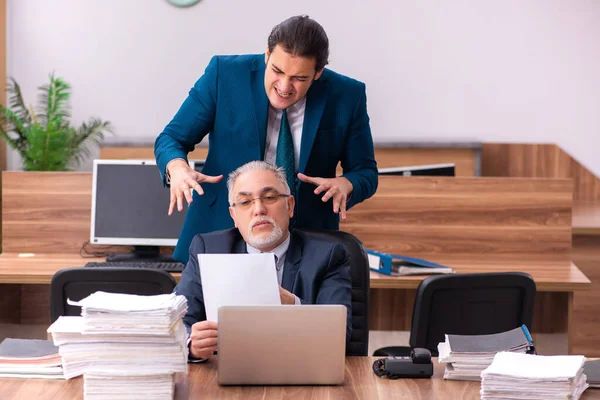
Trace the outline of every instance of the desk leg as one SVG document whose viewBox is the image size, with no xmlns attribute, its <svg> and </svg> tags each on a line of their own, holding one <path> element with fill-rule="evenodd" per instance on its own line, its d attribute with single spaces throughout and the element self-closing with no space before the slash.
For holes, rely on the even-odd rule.
<svg viewBox="0 0 600 400">
<path fill-rule="evenodd" d="M 21 320 L 21 284 L 0 284 L 0 290 L 1 294 L 0 299 L 0 324 L 18 324 Z"/>
<path fill-rule="evenodd" d="M 0 284 L 0 341 L 7 337 L 15 338 L 44 339 L 48 338 L 46 331 L 50 321 L 49 292 L 49 285 Z"/>
<path fill-rule="evenodd" d="M 43 324 L 47 326 L 50 324 L 50 294 L 49 285 L 37 284 L 0 284 L 0 290 L 2 294 L 0 298 L 0 323 L 21 324 Z"/>
<path fill-rule="evenodd" d="M 568 354 L 573 354 L 573 347 L 574 325 L 574 292 L 568 292 L 568 296 L 567 327 L 567 342 Z"/>
<path fill-rule="evenodd" d="M 370 289 L 369 322 L 369 329 L 381 331 L 406 331 L 410 330 L 412 316 L 412 312 L 416 290 L 412 289 Z"/>
</svg>

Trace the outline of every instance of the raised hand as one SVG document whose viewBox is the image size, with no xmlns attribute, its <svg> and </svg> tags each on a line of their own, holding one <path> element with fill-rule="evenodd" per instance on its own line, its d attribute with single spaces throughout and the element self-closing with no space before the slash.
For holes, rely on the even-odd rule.
<svg viewBox="0 0 600 400">
<path fill-rule="evenodd" d="M 346 220 L 346 204 L 349 197 L 353 191 L 353 185 L 349 180 L 343 177 L 329 178 L 312 177 L 299 173 L 298 178 L 303 182 L 310 183 L 317 186 L 314 192 L 317 195 L 325 192 L 322 198 L 322 202 L 326 202 L 333 197 L 333 209 L 334 213 L 340 213 L 341 219 Z"/>
<path fill-rule="evenodd" d="M 218 183 L 223 177 L 222 175 L 216 176 L 205 175 L 192 169 L 186 161 L 182 159 L 175 159 L 168 163 L 167 168 L 170 178 L 170 199 L 168 215 L 172 215 L 177 203 L 177 211 L 183 211 L 183 198 L 185 198 L 188 204 L 192 203 L 192 195 L 191 188 L 201 195 L 205 193 L 199 183 Z"/>
</svg>

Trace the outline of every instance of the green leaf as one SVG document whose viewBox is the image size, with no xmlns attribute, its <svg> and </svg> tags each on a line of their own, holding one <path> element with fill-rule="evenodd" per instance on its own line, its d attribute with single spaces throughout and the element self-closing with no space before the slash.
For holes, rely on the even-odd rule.
<svg viewBox="0 0 600 400">
<path fill-rule="evenodd" d="M 11 110 L 0 105 L 0 127 L 3 137 L 6 139 L 10 146 L 19 151 L 23 149 L 27 144 L 25 136 L 25 132 L 26 126 L 17 114 Z M 12 136 L 8 134 L 12 132 Z"/>
<path fill-rule="evenodd" d="M 39 120 L 51 129 L 64 125 L 71 116 L 69 104 L 70 92 L 70 87 L 63 79 L 54 77 L 54 74 L 50 74 L 50 83 L 39 88 L 41 92 L 38 97 L 39 102 L 38 113 Z"/>
<path fill-rule="evenodd" d="M 69 101 L 71 93 L 69 84 L 61 78 L 56 77 L 51 73 L 49 84 L 39 87 L 38 103 L 36 108 L 26 106 L 21 94 L 20 88 L 15 80 L 11 79 L 7 90 L 10 92 L 9 109 L 0 105 L 0 136 L 12 147 L 18 151 L 23 161 L 23 169 L 30 171 L 65 171 L 75 166 L 80 165 L 82 161 L 91 156 L 94 148 L 99 146 L 106 134 L 114 132 L 113 126 L 109 123 L 98 118 L 92 118 L 77 128 L 70 125 L 70 110 Z"/>
<path fill-rule="evenodd" d="M 24 123 L 31 123 L 31 117 L 28 108 L 25 104 L 23 100 L 20 87 L 14 79 L 15 78 L 9 78 L 9 81 L 7 89 L 8 95 L 9 93 L 8 105 L 20 119 Z"/>
</svg>

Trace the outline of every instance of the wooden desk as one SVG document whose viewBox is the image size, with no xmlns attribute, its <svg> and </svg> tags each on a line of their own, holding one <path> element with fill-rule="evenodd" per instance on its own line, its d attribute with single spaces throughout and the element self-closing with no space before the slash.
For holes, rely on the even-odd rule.
<svg viewBox="0 0 600 400">
<path fill-rule="evenodd" d="M 600 338 L 597 334 L 600 324 L 600 315 L 597 311 L 600 303 L 600 201 L 592 202 L 574 201 L 572 216 L 572 230 L 573 234 L 572 251 L 572 259 L 587 277 L 593 282 L 589 291 L 583 292 L 576 296 L 574 318 L 577 322 L 578 329 L 575 333 L 573 351 L 577 353 L 583 353 L 600 358 Z"/>
<path fill-rule="evenodd" d="M 591 282 L 579 269 L 576 265 L 569 261 L 529 260 L 525 261 L 516 259 L 512 257 L 503 256 L 492 260 L 479 259 L 481 260 L 448 259 L 431 257 L 429 260 L 453 267 L 457 273 L 511 272 L 517 271 L 529 273 L 533 277 L 538 292 L 571 292 L 581 290 L 589 290 Z M 371 271 L 370 276 L 371 289 L 416 289 L 424 276 L 390 276 Z"/>
<path fill-rule="evenodd" d="M 354 234 L 370 249 L 418 257 L 451 265 L 459 272 L 473 272 L 519 270 L 530 273 L 538 286 L 532 333 L 567 333 L 565 352 L 571 349 L 572 313 L 574 291 L 589 288 L 590 283 L 571 262 L 572 181 L 562 179 L 536 179 L 417 177 L 380 177 L 377 193 L 371 199 L 352 208 L 347 221 L 341 223 L 341 229 Z M 82 246 L 89 238 L 92 177 L 90 173 L 45 173 L 4 172 L 2 183 L 2 217 L 3 253 L 0 257 L 0 283 L 4 282 L 0 299 L 0 317 L 12 315 L 11 323 L 26 324 L 49 324 L 49 283 L 52 275 L 59 269 L 84 265 L 89 259 L 81 259 L 78 255 Z M 398 278 L 373 276 L 370 309 L 370 329 L 385 331 L 409 331 L 415 290 L 422 277 Z M 54 253 L 47 257 L 42 254 L 30 259 L 17 258 L 16 253 Z"/>
<path fill-rule="evenodd" d="M 0 283 L 9 284 L 40 284 L 49 285 L 54 274 L 58 271 L 62 269 L 78 267 L 82 267 L 88 262 L 96 261 L 101 262 L 106 260 L 102 258 L 84 258 L 76 254 L 47 253 L 43 254 L 23 253 L 2 253 L 0 256 Z"/>
<path fill-rule="evenodd" d="M 574 319 L 574 291 L 590 290 L 591 282 L 576 265 L 569 261 L 529 260 L 524 261 L 506 256 L 498 256 L 493 260 L 488 259 L 472 260 L 435 258 L 431 260 L 451 266 L 459 273 L 508 272 L 519 271 L 528 273 L 533 277 L 537 289 L 531 331 L 537 333 L 565 333 L 565 351 L 571 354 L 574 334 L 576 330 Z M 394 277 L 372 272 L 370 276 L 371 292 L 371 303 L 369 309 L 370 329 L 378 331 L 409 331 L 416 289 L 424 277 L 416 276 Z"/>
<path fill-rule="evenodd" d="M 479 176 L 481 169 L 481 143 L 469 141 L 407 141 L 392 143 L 375 143 L 374 153 L 379 168 L 450 163 L 454 163 L 456 176 Z M 129 140 L 121 138 L 119 143 L 104 142 L 100 148 L 99 159 L 146 159 L 155 160 L 153 142 L 141 142 L 137 140 Z M 195 147 L 194 151 L 188 154 L 189 160 L 203 160 L 207 158 L 209 148 L 204 144 Z M 338 166 L 338 174 L 342 173 L 341 167 Z"/>
<path fill-rule="evenodd" d="M 435 261 L 454 267 L 458 273 L 473 273 L 495 271 L 521 271 L 529 273 L 535 279 L 537 291 L 532 332 L 541 333 L 566 333 L 567 351 L 571 352 L 572 336 L 573 295 L 575 291 L 590 289 L 591 283 L 575 265 L 568 261 L 529 260 L 524 261 L 504 256 L 498 256 L 494 260 L 482 261 L 434 258 Z M 4 312 L 0 301 L 0 318 L 15 323 L 49 323 L 49 285 L 52 277 L 58 270 L 82 266 L 89 261 L 103 261 L 96 258 L 83 258 L 76 254 L 62 254 L 58 253 L 40 254 L 23 257 L 16 253 L 2 253 L 0 257 L 0 284 L 4 293 L 12 293 L 6 298 L 11 300 L 4 307 Z M 410 331 L 410 321 L 416 288 L 425 276 L 392 277 L 371 271 L 371 298 L 369 312 L 371 330 L 396 331 Z M 15 316 L 15 304 L 21 303 L 20 314 Z M 175 280 L 179 281 L 181 274 L 173 274 Z"/>
<path fill-rule="evenodd" d="M 234 386 L 222 387 L 217 384 L 216 362 L 190 366 L 188 375 L 177 374 L 174 400 L 193 399 L 214 399 L 241 398 L 250 400 L 255 399 L 287 399 L 291 398 L 304 399 L 391 399 L 395 398 L 428 400 L 435 399 L 470 400 L 479 399 L 480 382 L 451 381 L 442 379 L 444 366 L 434 361 L 434 377 L 430 379 L 408 379 L 390 380 L 376 377 L 372 371 L 373 357 L 346 357 L 345 383 L 340 386 Z M 33 379 L 16 379 L 0 378 L 0 398 L 5 399 L 70 400 L 83 398 L 83 378 L 79 377 L 66 381 L 41 380 Z M 600 389 L 588 389 L 580 399 L 587 400 L 600 399 Z"/>
<path fill-rule="evenodd" d="M 600 202 L 573 202 L 572 221 L 572 229 L 573 235 L 600 235 Z"/>
<path fill-rule="evenodd" d="M 470 273 L 512 271 L 521 271 L 529 273 L 534 278 L 538 291 L 549 292 L 569 292 L 589 289 L 590 281 L 572 262 L 539 260 L 521 261 L 504 256 L 493 260 L 471 260 L 434 258 L 435 261 L 452 266 L 459 273 Z M 96 261 L 101 262 L 106 260 L 102 258 L 84 258 L 76 254 L 48 253 L 40 253 L 22 256 L 17 253 L 1 253 L 0 258 L 0 283 L 17 284 L 49 284 L 54 273 L 64 268 L 82 267 L 88 262 Z M 371 289 L 416 289 L 425 276 L 413 276 L 393 277 L 371 271 L 370 278 Z M 179 281 L 181 274 L 175 273 L 174 278 Z"/>
</svg>

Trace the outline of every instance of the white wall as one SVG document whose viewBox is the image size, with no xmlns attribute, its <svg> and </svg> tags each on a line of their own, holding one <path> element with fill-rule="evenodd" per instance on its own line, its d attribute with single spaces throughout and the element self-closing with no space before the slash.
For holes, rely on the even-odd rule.
<svg viewBox="0 0 600 400">
<path fill-rule="evenodd" d="M 375 141 L 462 139 L 495 142 L 557 143 L 600 177 L 599 137 L 600 133 L 600 0 L 475 0 L 471 1 L 347 0 L 305 0 L 298 2 L 259 0 L 204 0 L 189 9 L 178 9 L 161 0 L 8 0 L 8 73 L 19 81 L 27 101 L 34 102 L 36 87 L 46 82 L 51 70 L 73 85 L 73 119 L 79 122 L 95 114 L 114 123 L 118 137 L 152 140 L 172 117 L 213 54 L 263 53 L 271 27 L 289 16 L 302 13 L 308 14 L 324 25 L 331 42 L 331 68 L 367 83 L 369 112 Z M 19 164 L 13 159 L 11 168 Z"/>
</svg>

